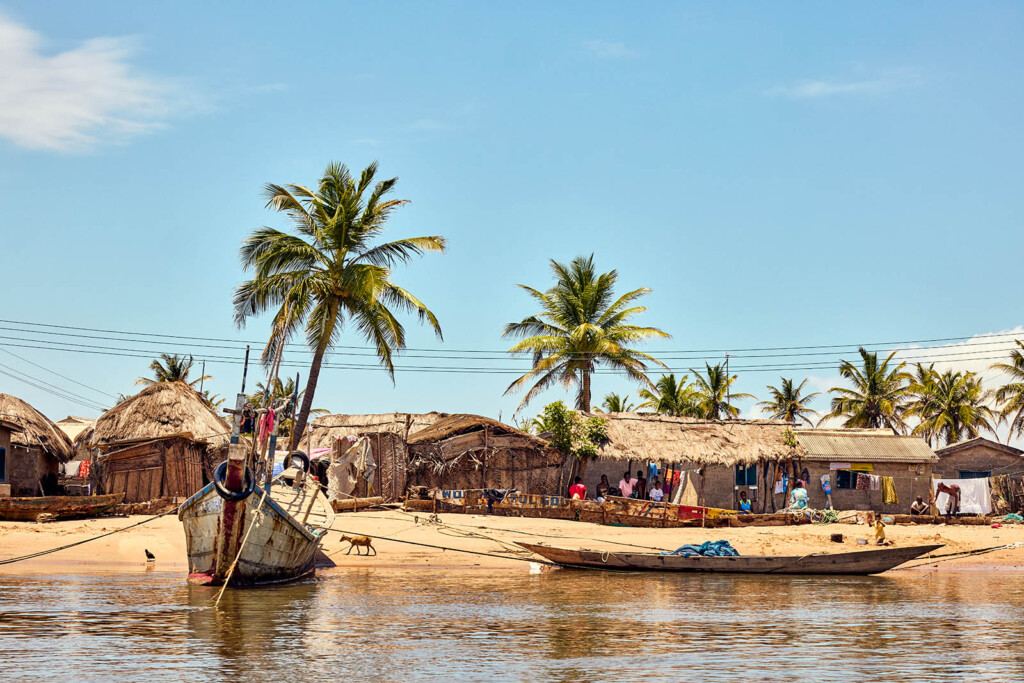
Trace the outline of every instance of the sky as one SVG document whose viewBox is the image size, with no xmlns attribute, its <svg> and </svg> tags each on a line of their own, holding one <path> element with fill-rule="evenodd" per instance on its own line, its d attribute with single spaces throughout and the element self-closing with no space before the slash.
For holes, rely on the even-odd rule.
<svg viewBox="0 0 1024 683">
<path fill-rule="evenodd" d="M 1024 331 L 1019 293 L 1024 139 L 1024 6 L 1011 3 L 861 3 L 854 10 L 832 3 L 645 3 L 642 13 L 627 3 L 304 3 L 284 12 L 271 3 L 0 2 L 0 320 L 0 391 L 22 397 L 55 420 L 70 414 L 94 417 L 129 392 L 158 351 L 192 353 L 214 379 L 205 387 L 228 398 L 240 389 L 242 342 L 266 340 L 267 320 L 234 326 L 231 293 L 246 277 L 238 261 L 238 244 L 257 226 L 288 227 L 282 216 L 266 209 L 260 192 L 267 182 L 313 184 L 327 163 L 338 160 L 358 170 L 376 159 L 383 177 L 399 177 L 395 197 L 412 200 L 390 220 L 387 236 L 444 235 L 450 248 L 396 270 L 392 278 L 428 304 L 442 322 L 444 341 L 407 317 L 410 350 L 400 360 L 394 382 L 375 365 L 364 340 L 349 331 L 331 362 L 369 367 L 324 369 L 313 404 L 337 413 L 465 411 L 510 420 L 522 396 L 503 393 L 528 360 L 507 358 L 502 326 L 536 312 L 518 285 L 550 286 L 549 262 L 593 253 L 600 270 L 618 270 L 620 288 L 650 287 L 641 321 L 673 335 L 645 346 L 679 372 L 730 356 L 739 391 L 765 398 L 765 386 L 791 375 L 819 392 L 840 383 L 835 367 L 862 343 L 878 349 L 910 347 L 901 358 L 942 358 L 955 367 L 985 371 Z M 598 401 L 610 390 L 636 397 L 638 387 L 620 376 L 598 375 L 593 388 Z M 555 388 L 519 413 L 528 418 L 550 400 L 572 400 L 573 392 Z M 290 372 L 306 374 L 309 354 L 295 348 L 284 360 Z M 813 347 L 816 355 L 781 357 L 749 348 Z M 742 401 L 744 417 L 758 414 L 751 401 Z"/>
</svg>

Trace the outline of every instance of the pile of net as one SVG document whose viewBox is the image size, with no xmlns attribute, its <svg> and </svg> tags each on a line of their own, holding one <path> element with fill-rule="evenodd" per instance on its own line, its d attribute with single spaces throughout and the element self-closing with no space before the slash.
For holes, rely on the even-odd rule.
<svg viewBox="0 0 1024 683">
<path fill-rule="evenodd" d="M 665 551 L 660 554 L 665 555 L 672 555 L 688 557 L 695 556 L 720 557 L 733 556 L 739 556 L 739 554 L 730 544 L 727 540 L 721 540 L 713 542 L 709 541 L 699 545 L 684 545 L 672 552 Z"/>
</svg>

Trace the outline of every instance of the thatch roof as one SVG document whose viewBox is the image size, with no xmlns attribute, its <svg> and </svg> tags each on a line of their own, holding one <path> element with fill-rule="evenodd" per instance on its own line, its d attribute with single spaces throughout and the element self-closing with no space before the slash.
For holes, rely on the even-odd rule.
<svg viewBox="0 0 1024 683">
<path fill-rule="evenodd" d="M 731 465 L 762 460 L 776 461 L 803 456 L 803 450 L 799 445 L 794 447 L 786 444 L 784 440 L 786 430 L 793 430 L 793 425 L 787 423 L 759 420 L 710 421 L 654 415 L 643 415 L 631 413 L 603 413 L 598 416 L 606 419 L 609 440 L 600 450 L 600 457 L 622 460 L 673 462 L 690 462 L 702 465 Z"/>
<path fill-rule="evenodd" d="M 17 425 L 22 430 L 11 434 L 11 444 L 29 447 L 39 447 L 63 463 L 73 458 L 74 450 L 71 440 L 50 420 L 26 402 L 16 397 L 6 394 L 0 394 L 0 418 Z"/>
<path fill-rule="evenodd" d="M 895 435 L 890 429 L 796 429 L 795 433 L 798 441 L 807 451 L 806 459 L 820 461 L 894 462 L 913 463 L 936 462 L 937 458 L 924 439 L 918 436 Z"/>
<path fill-rule="evenodd" d="M 119 404 L 102 415 L 91 429 L 83 431 L 78 440 L 79 445 L 91 446 L 143 439 L 154 439 L 186 434 L 196 441 L 208 441 L 215 444 L 228 443 L 230 436 L 231 426 L 209 409 L 196 391 L 183 382 L 160 382 L 150 386 Z"/>
<path fill-rule="evenodd" d="M 407 438 L 407 442 L 410 446 L 414 445 L 431 443 L 443 440 L 453 436 L 479 430 L 489 427 L 492 434 L 518 436 L 533 446 L 542 447 L 548 445 L 546 440 L 495 420 L 482 416 L 466 414 L 457 414 L 444 417 L 428 427 L 412 434 Z"/>
<path fill-rule="evenodd" d="M 313 421 L 312 444 L 308 444 L 308 437 L 304 436 L 300 443 L 305 447 L 314 449 L 329 448 L 337 438 L 368 433 L 388 432 L 400 435 L 404 440 L 411 434 L 430 426 L 449 415 L 435 412 L 423 414 L 397 413 L 354 415 L 337 414 L 323 416 Z"/>
</svg>

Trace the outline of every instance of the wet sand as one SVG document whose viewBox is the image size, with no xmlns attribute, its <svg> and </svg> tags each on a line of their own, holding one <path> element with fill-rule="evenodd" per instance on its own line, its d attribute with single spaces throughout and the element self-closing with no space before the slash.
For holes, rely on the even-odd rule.
<svg viewBox="0 0 1024 683">
<path fill-rule="evenodd" d="M 531 554 L 513 544 L 517 540 L 591 549 L 673 550 L 683 544 L 726 539 L 742 554 L 797 555 L 819 552 L 843 552 L 873 547 L 873 529 L 865 525 L 845 524 L 713 529 L 649 529 L 605 526 L 561 520 L 451 514 L 440 514 L 442 525 L 429 523 L 429 514 L 390 510 L 339 514 L 322 547 L 338 568 L 369 567 L 413 569 L 474 568 L 526 570 Z M 187 573 L 184 532 L 176 516 L 172 513 L 137 527 L 45 556 L 0 566 L 1 574 L 105 572 L 165 571 Z M 42 523 L 28 522 L 0 522 L 0 561 L 81 541 L 146 520 L 145 516 Z M 937 553 L 961 552 L 1012 543 L 1024 543 L 1024 525 L 1008 525 L 995 530 L 987 526 L 943 525 L 887 526 L 887 538 L 899 545 L 946 543 Z M 1024 571 L 1024 546 L 920 566 L 926 570 L 981 570 Z M 374 536 L 377 556 L 359 556 L 340 540 L 342 532 Z M 385 540 L 381 537 L 490 554 L 486 556 L 454 552 Z M 843 533 L 846 542 L 839 544 L 829 541 L 832 533 Z M 145 549 L 157 556 L 156 563 L 146 564 Z M 857 545 L 856 539 L 868 539 L 869 546 Z"/>
</svg>

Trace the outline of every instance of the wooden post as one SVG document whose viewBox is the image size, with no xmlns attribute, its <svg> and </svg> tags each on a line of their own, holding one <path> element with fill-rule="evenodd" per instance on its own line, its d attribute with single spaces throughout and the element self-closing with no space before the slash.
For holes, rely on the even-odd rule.
<svg viewBox="0 0 1024 683">
<path fill-rule="evenodd" d="M 702 528 L 705 528 L 706 509 L 705 488 L 705 468 L 701 466 L 700 471 L 701 478 L 700 485 L 700 494 L 699 503 L 701 507 L 701 514 Z"/>
<path fill-rule="evenodd" d="M 487 458 L 489 442 L 489 425 L 485 424 L 484 437 L 484 448 L 482 456 L 481 479 L 481 488 L 487 488 L 486 475 Z"/>
</svg>

